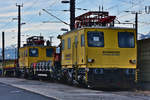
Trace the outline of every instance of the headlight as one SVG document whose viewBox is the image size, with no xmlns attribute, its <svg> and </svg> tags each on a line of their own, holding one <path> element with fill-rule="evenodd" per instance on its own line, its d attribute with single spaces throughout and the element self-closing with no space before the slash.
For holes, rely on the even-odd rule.
<svg viewBox="0 0 150 100">
<path fill-rule="evenodd" d="M 89 57 L 88 62 L 90 63 L 94 62 L 94 59 L 90 59 Z"/>
<path fill-rule="evenodd" d="M 136 60 L 130 60 L 128 61 L 132 64 L 136 64 Z"/>
</svg>

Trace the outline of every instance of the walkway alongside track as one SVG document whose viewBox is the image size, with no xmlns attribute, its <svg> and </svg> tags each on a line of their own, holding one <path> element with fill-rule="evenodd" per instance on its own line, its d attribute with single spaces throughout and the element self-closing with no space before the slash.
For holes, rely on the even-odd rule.
<svg viewBox="0 0 150 100">
<path fill-rule="evenodd" d="M 104 91 L 96 90 L 86 89 L 75 87 L 70 86 L 56 83 L 46 82 L 37 81 L 31 80 L 22 79 L 14 78 L 0 78 L 0 82 L 6 84 L 23 89 L 36 93 L 40 94 L 45 96 L 54 98 L 58 100 L 150 100 L 150 94 L 145 95 L 143 92 L 139 92 L 123 91 Z"/>
</svg>

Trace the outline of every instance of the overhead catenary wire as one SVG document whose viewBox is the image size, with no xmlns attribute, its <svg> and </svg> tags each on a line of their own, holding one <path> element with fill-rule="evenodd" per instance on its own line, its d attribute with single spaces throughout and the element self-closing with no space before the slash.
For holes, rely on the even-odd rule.
<svg viewBox="0 0 150 100">
<path fill-rule="evenodd" d="M 63 23 L 67 25 L 71 25 L 67 23 L 56 16 L 49 12 L 45 9 L 41 9 L 50 15 L 51 16 L 55 18 Z"/>
<path fill-rule="evenodd" d="M 34 0 L 30 7 L 29 6 L 26 10 L 32 9 L 37 3 L 38 1 L 39 3 L 39 0 L 35 0 L 35 2 Z"/>
<path fill-rule="evenodd" d="M 138 6 L 141 4 L 141 2 L 139 2 L 133 5 L 134 5 L 124 10 L 120 11 L 118 15 L 122 14 L 122 13 L 124 13 L 124 11 L 127 11 L 130 10 L 135 7 Z M 129 14 L 126 14 L 119 17 L 121 17 Z M 143 2 L 142 2 L 143 3 Z"/>
<path fill-rule="evenodd" d="M 1 27 L 0 28 L 1 31 L 3 29 L 12 23 L 12 21 L 10 21 L 8 22 Z"/>
<path fill-rule="evenodd" d="M 50 4 L 49 7 L 53 6 L 54 5 L 59 1 L 61 0 L 56 0 Z M 35 5 L 36 4 L 37 4 L 39 0 L 35 0 L 32 5 L 34 5 L 29 9 L 32 9 Z M 32 24 L 33 18 L 31 18 L 33 17 L 29 18 L 27 24 Z M 36 11 L 40 13 L 41 9 L 39 9 Z M 31 30 L 30 28 L 28 31 Z M 42 23 L 42 22 L 41 21 L 41 23 Z"/>
<path fill-rule="evenodd" d="M 30 9 L 34 9 L 33 8 L 39 1 L 40 0 L 36 0 L 32 3 L 31 7 L 28 8 L 28 10 Z M 57 3 L 58 0 L 56 0 L 49 5 L 50 6 L 52 6 Z M 29 20 L 28 18 L 28 23 L 31 23 L 32 19 L 33 20 L 32 16 Z M 38 12 L 42 9 L 38 9 L 38 11 L 36 12 Z M 59 1 L 60 1 L 61 0 L 59 0 Z"/>
<path fill-rule="evenodd" d="M 61 23 L 63 22 L 53 21 L 44 21 L 40 23 L 36 23 L 40 25 L 35 25 L 37 26 L 34 25 L 33 27 L 41 27 L 41 24 L 46 23 Z M 50 4 L 49 7 L 53 6 L 55 4 L 59 1 L 61 0 L 56 0 Z M 32 30 L 32 28 L 30 28 L 26 31 Z M 28 24 L 32 24 L 32 22 L 28 23 Z M 33 19 L 31 18 L 30 18 L 31 20 Z M 40 10 L 41 10 L 41 9 L 40 8 Z M 39 12 L 39 11 L 38 10 L 38 12 Z M 33 25 L 31 25 L 31 26 L 32 26 Z M 40 29 L 41 28 L 39 28 L 39 29 Z"/>
<path fill-rule="evenodd" d="M 81 0 L 76 3 L 76 4 L 80 4 L 83 3 L 84 0 Z"/>
</svg>

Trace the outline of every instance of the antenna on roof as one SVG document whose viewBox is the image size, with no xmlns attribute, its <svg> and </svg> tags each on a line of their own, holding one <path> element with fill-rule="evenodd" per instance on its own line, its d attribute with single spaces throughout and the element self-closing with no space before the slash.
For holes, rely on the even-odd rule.
<svg viewBox="0 0 150 100">
<path fill-rule="evenodd" d="M 99 4 L 99 13 L 101 10 L 101 6 Z"/>
<path fill-rule="evenodd" d="M 104 6 L 104 1 L 102 0 L 102 13 L 104 10 L 103 4 Z"/>
<path fill-rule="evenodd" d="M 102 6 L 102 13 L 103 11 L 103 4 Z"/>
</svg>

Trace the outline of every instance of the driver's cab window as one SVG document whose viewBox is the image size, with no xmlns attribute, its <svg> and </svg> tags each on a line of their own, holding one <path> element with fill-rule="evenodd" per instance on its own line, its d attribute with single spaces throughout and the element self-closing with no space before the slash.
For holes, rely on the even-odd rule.
<svg viewBox="0 0 150 100">
<path fill-rule="evenodd" d="M 29 56 L 32 57 L 38 57 L 39 53 L 38 55 L 38 48 L 30 48 L 29 51 Z"/>
</svg>

